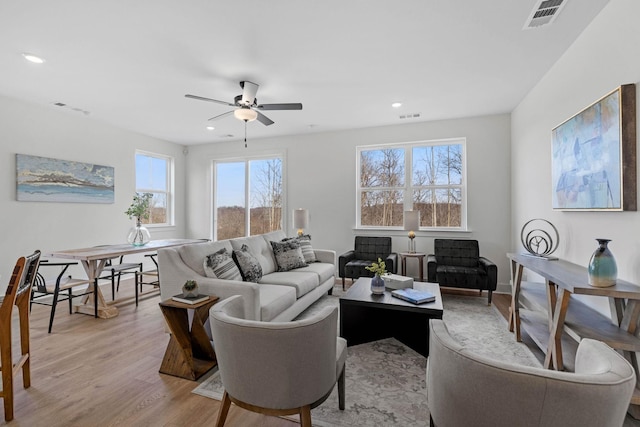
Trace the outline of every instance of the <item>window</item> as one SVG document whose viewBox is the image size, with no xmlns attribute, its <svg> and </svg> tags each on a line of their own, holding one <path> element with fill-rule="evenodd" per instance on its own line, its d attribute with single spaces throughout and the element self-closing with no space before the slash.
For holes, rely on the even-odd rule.
<svg viewBox="0 0 640 427">
<path fill-rule="evenodd" d="M 219 161 L 214 162 L 215 177 L 214 194 L 214 220 L 215 240 L 221 240 L 238 237 L 261 234 L 276 230 L 282 229 L 283 221 L 282 217 L 284 196 L 283 187 L 283 157 L 270 157 L 266 158 Z"/>
<path fill-rule="evenodd" d="M 444 229 L 451 228 L 466 229 L 465 188 L 465 139 L 454 140 L 434 141 L 371 147 L 357 147 L 359 178 L 357 189 L 358 227 L 398 228 L 403 226 L 403 210 L 420 210 L 421 227 Z"/>
<path fill-rule="evenodd" d="M 136 182 L 136 192 L 141 193 L 150 193 L 153 195 L 150 206 L 149 218 L 141 220 L 143 223 L 157 225 L 172 225 L 173 221 L 173 207 L 172 187 L 173 159 L 169 157 L 153 154 L 140 152 L 136 152 L 135 160 Z"/>
</svg>

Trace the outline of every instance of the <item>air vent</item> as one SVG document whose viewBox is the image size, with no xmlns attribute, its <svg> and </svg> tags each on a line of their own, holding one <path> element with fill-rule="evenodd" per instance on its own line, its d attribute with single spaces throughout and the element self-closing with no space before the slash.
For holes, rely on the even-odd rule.
<svg viewBox="0 0 640 427">
<path fill-rule="evenodd" d="M 54 102 L 53 105 L 55 106 L 64 108 L 70 110 L 74 112 L 81 113 L 84 115 L 89 115 L 90 113 L 89 111 L 82 109 L 70 106 L 64 103 L 60 102 Z"/>
<path fill-rule="evenodd" d="M 525 23 L 523 29 L 530 29 L 539 27 L 550 24 L 554 21 L 568 0 L 538 0 L 534 8 Z"/>
<path fill-rule="evenodd" d="M 400 115 L 399 118 L 402 119 L 413 119 L 418 118 L 420 117 L 420 113 L 412 113 L 414 114 L 410 114 Z"/>
</svg>

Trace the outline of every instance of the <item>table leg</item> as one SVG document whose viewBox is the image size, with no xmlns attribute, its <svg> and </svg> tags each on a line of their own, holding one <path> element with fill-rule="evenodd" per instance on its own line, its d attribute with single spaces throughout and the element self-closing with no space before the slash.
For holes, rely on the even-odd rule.
<svg viewBox="0 0 640 427">
<path fill-rule="evenodd" d="M 512 260 L 511 265 L 512 296 L 509 311 L 509 317 L 508 328 L 511 333 L 515 331 L 516 339 L 519 343 L 521 339 L 520 316 L 519 311 L 519 297 L 523 270 L 523 266 Z"/>
<path fill-rule="evenodd" d="M 98 278 L 108 260 L 105 259 L 101 260 L 81 261 L 88 278 L 89 283 L 93 286 L 94 292 L 86 295 L 82 300 L 82 304 L 75 306 L 75 311 L 79 313 L 94 315 L 94 317 L 107 318 L 111 318 L 118 315 L 118 310 L 116 307 L 107 305 L 98 285 Z"/>
<path fill-rule="evenodd" d="M 419 272 L 420 282 L 424 282 L 424 257 L 418 257 L 419 267 Z"/>
<path fill-rule="evenodd" d="M 563 370 L 563 360 L 561 340 L 564 328 L 564 323 L 570 300 L 570 291 L 561 288 L 552 314 L 552 307 L 549 307 L 550 325 L 550 333 L 544 365 L 544 367 L 548 369 Z M 550 283 L 555 287 L 555 284 Z"/>
<path fill-rule="evenodd" d="M 402 256 L 401 255 L 402 261 L 401 259 L 402 271 L 402 276 L 406 276 L 406 257 Z"/>
</svg>

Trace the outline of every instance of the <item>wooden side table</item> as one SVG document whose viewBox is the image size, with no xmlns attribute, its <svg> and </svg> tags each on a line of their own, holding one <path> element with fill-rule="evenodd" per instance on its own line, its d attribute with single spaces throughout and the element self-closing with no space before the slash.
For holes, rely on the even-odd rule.
<svg viewBox="0 0 640 427">
<path fill-rule="evenodd" d="M 210 296 L 208 300 L 195 304 L 186 304 L 169 299 L 159 303 L 162 312 L 170 330 L 171 336 L 159 372 L 192 380 L 197 379 L 217 364 L 216 356 L 204 326 L 209 316 L 209 310 L 220 298 L 215 296 Z M 190 329 L 188 318 L 188 309 L 194 309 L 193 321 Z"/>
<path fill-rule="evenodd" d="M 426 255 L 425 253 L 421 253 L 417 252 L 413 253 L 407 252 L 400 253 L 402 268 L 402 275 L 406 277 L 406 262 L 407 258 L 417 258 L 419 263 L 419 281 L 424 283 L 424 259 Z"/>
</svg>

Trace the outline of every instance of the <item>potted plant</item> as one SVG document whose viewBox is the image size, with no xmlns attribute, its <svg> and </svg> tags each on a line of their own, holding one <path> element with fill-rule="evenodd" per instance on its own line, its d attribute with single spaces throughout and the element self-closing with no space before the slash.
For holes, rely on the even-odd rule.
<svg viewBox="0 0 640 427">
<path fill-rule="evenodd" d="M 196 281 L 194 280 L 187 280 L 184 284 L 182 288 L 184 298 L 193 298 L 197 296 L 198 294 L 198 285 Z"/>
<path fill-rule="evenodd" d="M 149 219 L 149 211 L 151 200 L 153 196 L 152 193 L 136 193 L 130 206 L 125 212 L 131 220 L 134 216 L 136 219 L 136 226 L 131 229 L 127 239 L 129 243 L 135 246 L 144 246 L 150 239 L 150 234 L 147 228 L 142 226 L 141 219 Z"/>
<path fill-rule="evenodd" d="M 364 268 L 367 270 L 374 273 L 374 276 L 371 280 L 371 292 L 376 295 L 384 294 L 385 287 L 383 278 L 381 277 L 387 274 L 385 262 L 379 257 L 377 262 L 373 262 L 370 266 Z"/>
</svg>

